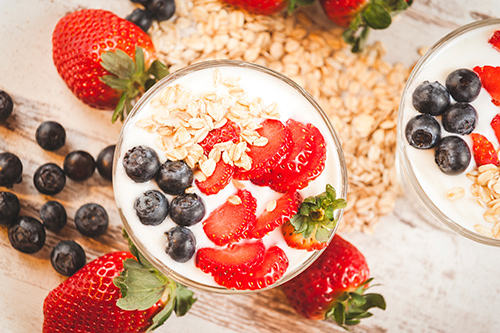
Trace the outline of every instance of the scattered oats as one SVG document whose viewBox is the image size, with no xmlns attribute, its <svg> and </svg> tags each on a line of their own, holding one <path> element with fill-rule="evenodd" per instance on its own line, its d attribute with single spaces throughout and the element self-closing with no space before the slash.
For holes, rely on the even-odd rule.
<svg viewBox="0 0 500 333">
<path fill-rule="evenodd" d="M 269 212 L 273 211 L 276 208 L 277 204 L 276 200 L 271 200 L 273 201 L 268 202 L 266 206 L 266 211 Z"/>
<path fill-rule="evenodd" d="M 214 160 L 210 158 L 200 164 L 200 169 L 206 177 L 208 177 L 212 175 L 215 169 L 216 163 Z"/>
<path fill-rule="evenodd" d="M 197 170 L 198 171 L 195 171 L 193 175 L 195 179 L 201 182 L 205 181 L 207 178 L 201 171 Z"/>
<path fill-rule="evenodd" d="M 235 189 L 241 190 L 245 189 L 245 184 L 238 180 L 234 179 L 232 179 L 232 184 L 237 188 Z"/>
<path fill-rule="evenodd" d="M 242 203 L 241 199 L 240 197 L 236 195 L 233 195 L 228 197 L 227 201 L 235 205 L 238 205 Z"/>
<path fill-rule="evenodd" d="M 185 193 L 194 193 L 196 191 L 196 187 L 194 186 L 190 186 L 192 187 L 189 187 L 185 189 Z"/>
<path fill-rule="evenodd" d="M 464 189 L 461 187 L 455 187 L 448 191 L 447 196 L 448 199 L 452 201 L 454 201 L 463 198 L 465 195 L 465 189 Z"/>
<path fill-rule="evenodd" d="M 265 146 L 268 142 L 268 138 L 261 136 L 261 137 L 253 141 L 253 145 L 258 146 Z"/>
</svg>

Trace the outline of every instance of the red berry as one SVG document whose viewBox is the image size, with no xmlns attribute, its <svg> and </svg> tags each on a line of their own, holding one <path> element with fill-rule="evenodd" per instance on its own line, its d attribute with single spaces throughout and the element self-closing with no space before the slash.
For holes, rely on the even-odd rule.
<svg viewBox="0 0 500 333">
<path fill-rule="evenodd" d="M 287 270 L 289 263 L 289 261 L 284 251 L 277 246 L 273 246 L 266 251 L 262 264 L 251 267 L 247 272 L 235 272 L 225 277 L 226 287 L 241 290 L 256 290 L 265 288 L 273 284 L 281 278 Z"/>
<path fill-rule="evenodd" d="M 228 120 L 222 127 L 211 130 L 205 138 L 199 144 L 204 150 L 205 154 L 208 154 L 216 144 L 224 142 L 231 141 L 234 143 L 238 142 L 241 130 L 239 126 L 234 121 Z"/>
<path fill-rule="evenodd" d="M 472 148 L 475 161 L 478 167 L 482 165 L 488 164 L 492 164 L 496 165 L 499 163 L 498 158 L 497 152 L 494 147 L 492 143 L 484 136 L 480 134 L 476 133 L 472 133 L 471 137 L 473 141 L 473 146 Z"/>
<path fill-rule="evenodd" d="M 369 1 L 367 0 L 319 0 L 325 13 L 331 21 L 339 25 L 344 27 L 348 27 L 352 19 L 360 12 L 361 12 Z"/>
<path fill-rule="evenodd" d="M 385 310 L 385 302 L 382 296 L 372 293 L 364 295 L 369 277 L 369 269 L 365 258 L 361 252 L 351 244 L 336 234 L 331 243 L 316 261 L 302 273 L 281 287 L 284 292 L 291 306 L 301 315 L 309 319 L 322 320 L 333 314 L 332 308 L 336 311 L 345 311 L 345 316 L 337 314 L 333 317 L 340 326 L 358 324 L 358 319 L 372 316 L 368 311 L 370 307 L 378 307 Z M 365 303 L 361 305 L 361 298 L 370 299 L 370 304 Z"/>
<path fill-rule="evenodd" d="M 492 35 L 488 41 L 496 50 L 500 51 L 500 30 L 496 30 Z"/>
<path fill-rule="evenodd" d="M 477 66 L 473 70 L 479 75 L 481 82 L 482 86 L 490 95 L 492 99 L 491 102 L 497 106 L 500 106 L 500 67 L 486 66 L 481 67 Z"/>
<path fill-rule="evenodd" d="M 208 238 L 216 244 L 220 246 L 236 242 L 245 236 L 247 231 L 255 226 L 256 217 L 255 213 L 256 207 L 256 200 L 248 190 L 239 190 L 233 199 L 240 200 L 240 203 L 232 203 L 230 199 L 210 213 L 206 220 L 203 221 L 203 228 Z"/>
<path fill-rule="evenodd" d="M 287 7 L 289 0 L 224 0 L 225 2 L 230 4 L 244 9 L 251 13 L 265 15 L 271 15 L 280 12 Z"/>
<path fill-rule="evenodd" d="M 263 262 L 265 250 L 264 244 L 260 241 L 233 244 L 225 248 L 202 248 L 198 250 L 196 254 L 195 265 L 204 272 L 210 274 L 215 278 L 217 283 L 223 286 L 227 286 L 228 282 L 226 280 L 228 275 L 238 272 L 247 272 L 251 267 L 260 265 Z"/>
<path fill-rule="evenodd" d="M 224 162 L 222 157 L 217 163 L 213 174 L 203 181 L 194 180 L 201 192 L 207 195 L 217 194 L 221 190 L 230 183 L 234 173 L 234 167 Z"/>
<path fill-rule="evenodd" d="M 44 318 L 43 333 L 66 332 L 99 332 L 104 333 L 127 332 L 144 332 L 152 323 L 152 319 L 164 306 L 163 302 L 159 301 L 151 308 L 140 311 L 126 311 L 119 308 L 116 303 L 121 296 L 120 289 L 113 284 L 114 277 L 118 276 L 123 269 L 123 261 L 128 258 L 135 258 L 128 252 L 114 252 L 105 255 L 89 263 L 49 293 L 45 299 L 43 307 Z"/>
<path fill-rule="evenodd" d="M 500 143 L 500 114 L 497 114 L 492 120 L 490 123 L 491 126 L 494 131 L 498 142 Z"/>
<path fill-rule="evenodd" d="M 261 238 L 292 218 L 297 212 L 299 208 L 301 200 L 300 195 L 297 191 L 292 191 L 283 195 L 278 199 L 276 201 L 276 207 L 270 211 L 265 210 L 264 212 L 257 217 L 256 224 L 254 228 L 248 232 L 248 238 Z"/>
<path fill-rule="evenodd" d="M 282 162 L 288 155 L 290 151 L 291 142 L 290 133 L 279 120 L 267 119 L 261 123 L 261 127 L 256 130 L 261 136 L 267 138 L 268 140 L 267 144 L 263 146 L 250 145 L 249 148 L 248 155 L 252 160 L 251 170 L 246 170 L 242 168 L 236 168 L 235 179 L 247 180 L 258 176 Z"/>
</svg>

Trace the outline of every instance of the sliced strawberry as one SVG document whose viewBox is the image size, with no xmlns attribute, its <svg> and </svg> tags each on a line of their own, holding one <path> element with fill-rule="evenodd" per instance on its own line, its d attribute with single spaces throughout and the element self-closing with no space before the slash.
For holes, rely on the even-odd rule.
<svg viewBox="0 0 500 333">
<path fill-rule="evenodd" d="M 248 190 L 239 190 L 235 197 L 231 198 L 213 211 L 203 223 L 203 228 L 208 238 L 216 244 L 220 246 L 236 242 L 242 238 L 248 230 L 254 228 L 256 220 L 255 209 L 256 211 L 256 200 Z M 241 203 L 232 203 L 232 201 L 238 197 Z"/>
<path fill-rule="evenodd" d="M 292 191 L 283 195 L 276 201 L 276 205 L 273 210 L 269 211 L 266 210 L 257 218 L 255 227 L 248 232 L 248 238 L 261 238 L 281 225 L 292 218 L 297 213 L 301 200 L 300 194 L 296 191 Z"/>
<path fill-rule="evenodd" d="M 213 174 L 203 181 L 194 180 L 196 185 L 197 185 L 201 192 L 207 195 L 217 194 L 221 190 L 227 186 L 231 182 L 234 172 L 234 166 L 225 163 L 221 158 L 217 163 Z"/>
<path fill-rule="evenodd" d="M 234 178 L 242 180 L 246 180 L 254 178 L 282 162 L 288 155 L 290 151 L 291 141 L 290 133 L 285 127 L 285 125 L 278 120 L 268 119 L 261 123 L 261 127 L 256 131 L 262 136 L 268 139 L 268 143 L 263 146 L 250 145 L 249 148 L 248 155 L 252 160 L 252 165 L 250 170 L 246 170 L 242 168 L 236 168 Z"/>
<path fill-rule="evenodd" d="M 222 127 L 211 130 L 205 138 L 198 144 L 203 148 L 205 153 L 208 154 L 216 144 L 229 141 L 233 141 L 234 143 L 238 142 L 241 130 L 238 124 L 230 120 L 226 120 L 228 121 Z"/>
<path fill-rule="evenodd" d="M 491 126 L 494 131 L 498 142 L 500 143 L 500 114 L 497 114 L 492 120 L 490 123 Z"/>
<path fill-rule="evenodd" d="M 312 144 L 313 138 L 309 135 L 308 126 L 292 119 L 288 119 L 286 126 L 290 133 L 292 144 L 291 142 L 290 152 L 287 158 L 278 165 L 269 170 L 251 181 L 257 185 L 264 186 L 270 186 L 270 184 L 279 182 L 290 174 L 298 172 L 304 164 L 306 164 L 312 151 Z"/>
<path fill-rule="evenodd" d="M 318 177 L 325 167 L 326 153 L 326 145 L 323 137 L 319 130 L 311 124 L 307 124 L 305 129 L 294 121 L 288 123 L 295 134 L 292 136 L 297 140 L 296 147 L 302 148 L 294 158 L 288 159 L 269 172 L 262 176 L 268 178 L 264 182 L 257 179 L 251 180 L 258 185 L 266 184 L 275 191 L 285 193 L 297 189 L 305 188 L 310 182 Z M 308 131 L 303 133 L 304 129 Z M 298 148 L 293 151 L 297 152 Z"/>
<path fill-rule="evenodd" d="M 251 267 L 262 264 L 264 258 L 265 248 L 263 241 L 258 241 L 234 244 L 222 249 L 216 248 L 201 248 L 196 252 L 195 265 L 204 272 L 212 275 L 221 279 L 229 274 L 230 271 L 232 274 L 236 272 L 246 272 Z"/>
<path fill-rule="evenodd" d="M 266 251 L 262 264 L 251 268 L 246 272 L 236 272 L 225 276 L 224 285 L 228 288 L 232 288 L 240 290 L 253 290 L 262 289 L 273 284 L 281 278 L 288 268 L 289 261 L 284 251 L 277 246 L 273 246 Z"/>
<path fill-rule="evenodd" d="M 473 148 L 472 148 L 476 164 L 478 167 L 482 165 L 488 164 L 492 164 L 497 165 L 499 162 L 497 153 L 492 143 L 484 136 L 480 134 L 476 133 L 472 133 L 471 137 L 473 141 Z"/>
<path fill-rule="evenodd" d="M 500 67 L 486 66 L 481 67 L 477 66 L 473 70 L 479 75 L 481 82 L 483 88 L 489 93 L 492 98 L 491 102 L 497 106 L 500 106 Z"/>
<path fill-rule="evenodd" d="M 308 238 L 304 238 L 303 233 L 297 233 L 293 225 L 289 221 L 282 225 L 282 233 L 287 244 L 289 246 L 293 248 L 306 250 L 309 251 L 320 250 L 324 248 L 328 245 L 328 242 L 321 242 L 317 240 L 314 233 Z"/>
<path fill-rule="evenodd" d="M 495 31 L 488 41 L 496 50 L 500 51 L 500 30 L 496 30 L 498 31 Z"/>
</svg>

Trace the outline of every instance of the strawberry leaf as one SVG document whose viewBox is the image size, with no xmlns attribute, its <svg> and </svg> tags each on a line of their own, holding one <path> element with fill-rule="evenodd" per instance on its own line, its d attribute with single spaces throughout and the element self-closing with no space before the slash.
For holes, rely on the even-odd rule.
<svg viewBox="0 0 500 333">
<path fill-rule="evenodd" d="M 370 3 L 367 7 L 363 12 L 362 15 L 368 26 L 374 29 L 385 29 L 391 24 L 392 20 L 391 15 L 387 9 L 380 5 L 376 3 Z"/>
<path fill-rule="evenodd" d="M 119 287 L 122 293 L 122 297 L 117 302 L 117 306 L 125 310 L 144 310 L 149 308 L 155 304 L 161 297 L 165 291 L 167 282 L 168 282 L 166 278 L 156 272 L 156 270 L 144 267 L 141 263 L 133 259 L 126 259 L 123 264 L 124 269 L 120 275 L 114 279 L 114 284 Z"/>
<path fill-rule="evenodd" d="M 157 80 L 159 80 L 168 75 L 169 73 L 168 69 L 164 64 L 157 60 L 155 60 L 151 65 L 148 71 L 148 74 L 152 75 Z"/>
<path fill-rule="evenodd" d="M 117 76 L 111 75 L 106 75 L 100 78 L 100 80 L 112 88 L 116 90 L 126 90 L 128 87 L 128 80 L 119 78 Z"/>
<path fill-rule="evenodd" d="M 175 310 L 176 315 L 180 317 L 181 316 L 185 315 L 189 310 L 196 300 L 197 299 L 193 297 L 194 293 L 190 290 L 186 288 L 182 285 L 181 284 L 177 284 L 176 295 L 176 301 L 174 310 Z"/>
<path fill-rule="evenodd" d="M 101 66 L 105 69 L 119 78 L 124 79 L 128 79 L 132 77 L 136 71 L 136 66 L 134 62 L 126 53 L 121 50 L 117 49 L 116 51 L 109 51 L 101 53 Z"/>
</svg>

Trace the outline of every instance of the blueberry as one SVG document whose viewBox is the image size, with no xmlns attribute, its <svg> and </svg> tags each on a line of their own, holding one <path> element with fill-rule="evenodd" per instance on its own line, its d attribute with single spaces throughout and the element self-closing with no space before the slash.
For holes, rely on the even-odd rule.
<svg viewBox="0 0 500 333">
<path fill-rule="evenodd" d="M 442 116 L 442 123 L 445 130 L 449 132 L 458 134 L 462 135 L 469 134 L 475 129 L 478 119 L 478 115 L 474 107 L 467 103 L 463 102 L 459 102 L 451 105 L 444 113 Z"/>
<path fill-rule="evenodd" d="M 441 139 L 436 148 L 435 155 L 435 161 L 443 173 L 450 175 L 456 175 L 465 171 L 469 164 L 471 159 L 471 154 L 469 148 L 463 139 L 457 136 L 448 136 Z"/>
<path fill-rule="evenodd" d="M 54 195 L 62 191 L 65 185 L 66 181 L 66 177 L 64 171 L 60 167 L 53 163 L 48 163 L 41 166 L 35 171 L 33 179 L 36 189 L 43 194 Z"/>
<path fill-rule="evenodd" d="M 127 174 L 130 178 L 136 182 L 140 183 L 145 182 L 155 177 L 158 172 L 160 168 L 160 164 L 159 159 L 155 151 L 149 147 L 141 146 L 137 146 L 127 151 L 123 159 L 123 165 Z"/>
<path fill-rule="evenodd" d="M 108 215 L 105 209 L 101 205 L 93 203 L 89 203 L 80 207 L 77 211 L 75 215 L 75 224 L 77 229 L 82 235 L 90 237 L 98 236 L 103 234 L 107 230 L 108 224 Z"/>
<path fill-rule="evenodd" d="M 154 18 L 153 14 L 150 10 L 137 8 L 132 13 L 128 15 L 125 19 L 133 23 L 143 30 L 145 32 L 147 32 L 151 26 Z"/>
<path fill-rule="evenodd" d="M 156 181 L 159 187 L 167 194 L 176 195 L 184 193 L 185 189 L 191 186 L 193 181 L 193 171 L 184 161 L 180 160 L 178 161 L 167 161 L 161 165 L 160 169 L 156 177 Z"/>
<path fill-rule="evenodd" d="M 14 154 L 7 152 L 3 152 L 5 153 L 0 153 L 0 186 L 11 187 L 15 184 L 22 182 L 22 176 L 23 166 L 21 160 Z"/>
<path fill-rule="evenodd" d="M 176 196 L 171 202 L 170 215 L 173 221 L 182 226 L 190 226 L 195 224 L 201 221 L 205 214 L 205 208 L 204 204 L 199 196 L 193 193 Z"/>
<path fill-rule="evenodd" d="M 168 215 L 169 207 L 168 201 L 166 197 L 160 192 L 155 190 L 149 190 L 136 199 L 134 206 L 137 215 L 142 223 L 146 225 L 157 225 L 163 222 Z"/>
<path fill-rule="evenodd" d="M 112 172 L 115 147 L 117 146 L 113 145 L 110 145 L 102 150 L 99 154 L 96 161 L 98 171 L 101 176 L 109 180 L 112 180 Z"/>
<path fill-rule="evenodd" d="M 34 253 L 40 250 L 44 246 L 46 235 L 45 230 L 41 222 L 34 218 L 26 216 L 19 216 L 14 224 L 9 227 L 8 232 L 8 237 L 11 244 L 18 251 L 25 253 Z"/>
<path fill-rule="evenodd" d="M 54 269 L 59 273 L 66 276 L 71 276 L 84 266 L 86 262 L 86 257 L 84 249 L 80 245 L 73 241 L 69 240 L 65 240 L 58 243 L 53 249 L 50 256 L 51 263 Z"/>
<path fill-rule="evenodd" d="M 454 71 L 449 74 L 446 80 L 445 84 L 448 91 L 453 98 L 458 102 L 471 102 L 475 100 L 479 94 L 481 89 L 481 82 L 479 76 L 473 71 L 465 68 L 461 68 Z"/>
<path fill-rule="evenodd" d="M 170 19 L 174 15 L 175 11 L 175 0 L 150 0 L 145 5 L 147 9 L 151 11 L 155 19 L 160 22 Z"/>
<path fill-rule="evenodd" d="M 436 81 L 432 83 L 425 81 L 417 87 L 413 93 L 412 97 L 412 101 L 413 105 L 419 112 L 436 116 L 440 115 L 446 110 L 450 103 L 450 96 L 446 88 Z"/>
<path fill-rule="evenodd" d="M 0 225 L 8 226 L 14 223 L 19 215 L 20 209 L 20 203 L 17 196 L 15 194 L 8 192 L 0 192 Z"/>
<path fill-rule="evenodd" d="M 441 134 L 441 128 L 439 124 L 434 117 L 426 114 L 421 114 L 411 119 L 407 124 L 405 130 L 406 137 L 409 144 L 414 147 L 418 149 L 429 149 L 434 147 L 438 142 L 440 138 Z"/>
<path fill-rule="evenodd" d="M 41 208 L 40 213 L 40 217 L 46 229 L 51 231 L 56 232 L 62 229 L 66 225 L 67 221 L 67 214 L 65 209 L 63 205 L 56 201 L 47 201 Z"/>
<path fill-rule="evenodd" d="M 0 121 L 4 121 L 11 115 L 13 108 L 13 101 L 9 94 L 2 90 L 0 90 Z"/>
<path fill-rule="evenodd" d="M 91 177 L 94 172 L 96 167 L 96 163 L 93 157 L 87 152 L 78 150 L 80 151 L 74 151 L 68 154 L 65 158 L 63 167 L 66 174 L 70 179 L 77 181 L 82 181 L 87 179 Z"/>
<path fill-rule="evenodd" d="M 39 125 L 36 131 L 35 137 L 38 144 L 44 149 L 49 151 L 53 151 L 58 149 L 65 145 L 66 133 L 63 127 L 59 123 L 52 121 L 45 121 Z"/>
<path fill-rule="evenodd" d="M 196 246 L 196 241 L 194 236 L 192 232 L 188 229 L 180 226 L 176 226 L 165 233 L 167 240 L 165 252 L 175 261 L 183 263 L 187 261 L 192 258 L 195 252 Z"/>
</svg>

